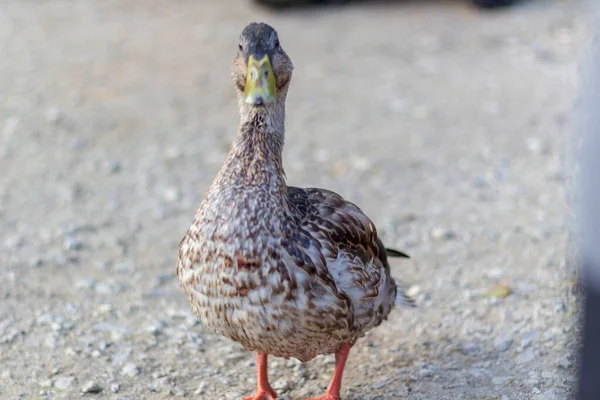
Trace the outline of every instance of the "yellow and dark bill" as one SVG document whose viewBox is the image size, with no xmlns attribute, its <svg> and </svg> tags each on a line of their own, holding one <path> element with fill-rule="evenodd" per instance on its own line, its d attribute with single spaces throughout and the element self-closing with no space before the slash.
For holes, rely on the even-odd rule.
<svg viewBox="0 0 600 400">
<path fill-rule="evenodd" d="M 251 55 L 248 62 L 246 82 L 244 96 L 246 103 L 254 105 L 261 105 L 275 101 L 276 91 L 276 82 L 269 57 L 266 54 L 262 59 L 258 60 L 252 55 Z"/>
</svg>

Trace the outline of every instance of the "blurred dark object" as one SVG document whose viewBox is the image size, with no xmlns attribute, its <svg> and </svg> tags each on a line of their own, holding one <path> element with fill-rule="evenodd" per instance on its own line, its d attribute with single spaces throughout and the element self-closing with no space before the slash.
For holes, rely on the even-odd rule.
<svg viewBox="0 0 600 400">
<path fill-rule="evenodd" d="M 581 141 L 581 150 L 580 163 L 581 171 L 578 181 L 578 190 L 581 194 L 581 204 L 579 208 L 579 217 L 581 233 L 583 270 L 580 276 L 584 290 L 584 303 L 581 317 L 583 317 L 582 342 L 579 355 L 579 376 L 577 400 L 595 400 L 600 398 L 600 247 L 598 243 L 600 236 L 600 172 L 600 114 L 598 110 L 600 106 L 600 25 L 597 25 L 587 56 L 580 71 L 581 79 L 578 122 L 580 126 L 577 132 L 581 136 L 576 136 L 577 141 Z"/>
<path fill-rule="evenodd" d="M 314 4 L 345 4 L 350 0 L 253 0 L 258 3 L 273 7 L 304 6 Z"/>
<path fill-rule="evenodd" d="M 486 8 L 495 8 L 508 6 L 514 3 L 517 0 L 473 0 L 475 4 L 481 7 Z"/>
<path fill-rule="evenodd" d="M 597 400 L 600 395 L 600 386 L 599 382 L 600 372 L 600 320 L 599 316 L 600 310 L 600 292 L 593 284 L 585 288 L 585 303 L 583 313 L 584 320 L 583 335 L 583 344 L 580 357 L 579 375 L 578 400 Z M 600 269 L 600 264 L 593 266 L 586 266 L 586 268 L 593 268 Z"/>
<path fill-rule="evenodd" d="M 355 1 L 360 1 L 365 2 L 369 0 L 254 0 L 255 2 L 273 7 L 282 7 L 317 4 L 343 4 Z M 508 6 L 516 2 L 518 0 L 470 0 L 479 7 L 491 9 L 494 8 L 498 8 Z"/>
</svg>

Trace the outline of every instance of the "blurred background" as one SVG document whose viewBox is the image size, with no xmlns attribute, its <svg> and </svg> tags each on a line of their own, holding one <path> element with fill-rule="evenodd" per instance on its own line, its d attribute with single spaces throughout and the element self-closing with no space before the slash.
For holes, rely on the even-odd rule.
<svg viewBox="0 0 600 400">
<path fill-rule="evenodd" d="M 406 284 L 420 306 L 417 310 L 396 309 L 387 322 L 361 340 L 351 354 L 345 377 L 343 399 L 526 399 L 557 400 L 572 397 L 576 364 L 574 273 L 567 262 L 569 214 L 569 158 L 572 110 L 578 93 L 578 62 L 588 43 L 592 2 L 572 0 L 525 0 L 494 10 L 478 6 L 473 0 L 367 1 L 273 9 L 248 0 L 195 1 L 2 1 L 0 5 L 0 398 L 72 399 L 81 395 L 123 400 L 180 397 L 204 399 L 239 399 L 254 389 L 254 356 L 237 345 L 206 333 L 193 316 L 175 278 L 176 249 L 209 185 L 226 156 L 238 126 L 237 103 L 229 72 L 241 30 L 251 21 L 266 21 L 278 30 L 282 45 L 296 66 L 288 100 L 284 163 L 290 185 L 326 187 L 357 203 L 374 220 L 386 244 L 407 251 L 413 259 L 393 262 L 392 275 Z M 323 357 L 305 365 L 279 358 L 270 364 L 273 385 L 283 399 L 318 395 L 326 387 L 333 368 L 333 357 Z"/>
</svg>

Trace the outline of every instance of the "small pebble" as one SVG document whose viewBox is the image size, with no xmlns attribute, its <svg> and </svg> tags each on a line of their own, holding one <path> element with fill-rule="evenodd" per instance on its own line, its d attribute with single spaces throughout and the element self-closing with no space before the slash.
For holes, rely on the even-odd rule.
<svg viewBox="0 0 600 400">
<path fill-rule="evenodd" d="M 54 382 L 53 383 L 52 379 L 48 379 L 48 380 L 43 381 L 40 383 L 40 387 L 45 388 L 49 388 L 53 386 Z"/>
<path fill-rule="evenodd" d="M 406 292 L 406 295 L 412 298 L 415 298 L 421 291 L 421 290 L 420 286 L 416 285 L 413 285 L 409 287 Z"/>
<path fill-rule="evenodd" d="M 67 347 L 65 350 L 65 354 L 68 356 L 72 357 L 77 355 L 80 352 L 72 347 Z"/>
<path fill-rule="evenodd" d="M 512 340 L 501 337 L 495 339 L 493 345 L 496 350 L 502 352 L 506 351 L 510 348 L 512 344 Z"/>
<path fill-rule="evenodd" d="M 113 292 L 112 286 L 104 282 L 97 282 L 94 289 L 96 293 L 103 295 L 106 295 L 114 293 Z"/>
<path fill-rule="evenodd" d="M 534 360 L 536 356 L 534 351 L 533 349 L 529 349 L 527 350 L 516 357 L 515 362 L 520 365 L 528 363 Z"/>
<path fill-rule="evenodd" d="M 471 369 L 469 373 L 472 376 L 477 378 L 482 377 L 486 375 L 484 371 L 480 369 L 474 368 L 476 369 Z"/>
<path fill-rule="evenodd" d="M 208 385 L 207 384 L 205 381 L 201 381 L 197 388 L 194 392 L 195 395 L 199 395 L 204 394 Z"/>
<path fill-rule="evenodd" d="M 380 389 L 384 388 L 387 384 L 387 380 L 381 380 L 383 381 L 376 382 L 374 385 L 374 386 L 376 389 Z"/>
<path fill-rule="evenodd" d="M 95 393 L 99 393 L 102 391 L 102 387 L 97 383 L 93 381 L 89 381 L 81 388 L 82 393 L 91 393 L 91 394 Z"/>
<path fill-rule="evenodd" d="M 83 247 L 83 243 L 78 239 L 72 236 L 66 236 L 64 240 L 64 246 L 65 250 L 81 250 Z"/>
<path fill-rule="evenodd" d="M 503 299 L 507 297 L 511 294 L 511 290 L 508 286 L 501 284 L 497 284 L 499 285 L 496 285 L 486 292 L 484 296 L 488 298 L 495 299 Z"/>
<path fill-rule="evenodd" d="M 14 235 L 6 238 L 4 242 L 5 246 L 10 250 L 16 250 L 24 245 L 25 241 L 23 237 L 19 235 Z"/>
<path fill-rule="evenodd" d="M 566 357 L 559 358 L 556 363 L 557 366 L 561 368 L 565 369 L 569 368 L 572 364 L 572 362 L 565 356 Z"/>
<path fill-rule="evenodd" d="M 64 120 L 64 116 L 62 112 L 57 108 L 55 107 L 50 107 L 52 108 L 48 108 L 44 113 L 45 120 L 56 125 L 60 125 L 60 123 Z"/>
<path fill-rule="evenodd" d="M 173 388 L 169 390 L 170 395 L 177 397 L 185 397 L 186 395 L 185 389 L 184 391 L 183 389 L 176 387 Z"/>
<path fill-rule="evenodd" d="M 112 358 L 112 365 L 116 366 L 120 366 L 124 364 L 124 363 L 133 351 L 131 348 L 126 348 L 116 353 Z"/>
<path fill-rule="evenodd" d="M 537 341 L 540 337 L 540 333 L 536 331 L 532 331 L 524 334 L 521 341 L 521 347 L 525 348 L 531 345 L 533 341 Z"/>
<path fill-rule="evenodd" d="M 54 387 L 60 390 L 66 390 L 70 388 L 73 384 L 75 382 L 75 378 L 71 376 L 68 376 L 64 377 L 60 377 L 56 379 L 54 383 Z"/>
<path fill-rule="evenodd" d="M 537 138 L 530 138 L 532 137 L 526 139 L 526 146 L 528 150 L 532 153 L 536 154 L 540 154 L 542 152 L 543 148 L 541 140 Z"/>
<path fill-rule="evenodd" d="M 458 236 L 456 232 L 450 229 L 445 229 L 440 227 L 436 227 L 430 230 L 430 237 L 435 240 L 450 240 L 454 239 Z"/>
<path fill-rule="evenodd" d="M 497 279 L 501 277 L 504 273 L 504 270 L 500 268 L 494 268 L 490 269 L 485 272 L 486 276 L 492 279 Z"/>
<path fill-rule="evenodd" d="M 140 373 L 140 369 L 136 364 L 132 363 L 128 363 L 122 368 L 121 372 L 126 376 L 132 378 L 138 376 Z"/>
<path fill-rule="evenodd" d="M 82 278 L 76 282 L 75 285 L 76 288 L 81 289 L 89 290 L 93 289 L 96 283 L 95 279 L 89 278 Z"/>
<path fill-rule="evenodd" d="M 555 373 L 551 371 L 543 371 L 541 374 L 542 378 L 550 380 L 554 380 L 556 377 L 556 373 Z"/>
<path fill-rule="evenodd" d="M 290 387 L 290 383 L 288 379 L 284 378 L 278 378 L 273 384 L 273 389 L 277 391 L 285 391 L 289 389 Z"/>
<path fill-rule="evenodd" d="M 121 169 L 121 164 L 117 161 L 113 160 L 109 160 L 107 161 L 106 162 L 106 168 L 109 174 L 116 174 L 120 172 L 122 168 Z"/>
<path fill-rule="evenodd" d="M 111 383 L 110 390 L 114 393 L 118 393 L 120 389 L 120 385 L 117 383 L 113 383 L 112 385 Z"/>
<path fill-rule="evenodd" d="M 156 324 L 152 324 L 147 327 L 147 332 L 154 336 L 158 336 L 162 334 L 162 328 L 160 325 Z"/>
<path fill-rule="evenodd" d="M 475 343 L 468 343 L 463 348 L 466 353 L 472 355 L 477 355 L 480 351 L 480 347 Z"/>
<path fill-rule="evenodd" d="M 430 368 L 430 367 L 428 368 L 424 368 L 419 371 L 419 377 L 423 378 L 425 377 L 429 377 L 433 376 L 435 371 L 434 368 Z"/>
<path fill-rule="evenodd" d="M 19 118 L 15 117 L 16 116 L 12 116 L 8 118 L 7 118 L 4 125 L 2 132 L 2 137 L 3 135 L 4 139 L 9 139 L 14 134 L 17 127 L 19 123 Z"/>
</svg>

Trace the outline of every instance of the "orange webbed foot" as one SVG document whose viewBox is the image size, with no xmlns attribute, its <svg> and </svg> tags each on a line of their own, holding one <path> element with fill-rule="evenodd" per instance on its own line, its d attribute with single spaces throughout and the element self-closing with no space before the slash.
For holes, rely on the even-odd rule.
<svg viewBox="0 0 600 400">
<path fill-rule="evenodd" d="M 327 389 L 326 393 L 322 396 L 317 398 L 305 399 L 306 400 L 340 400 L 340 391 L 342 379 L 342 376 L 346 361 L 348 357 L 350 349 L 350 344 L 343 344 L 340 348 L 336 353 L 336 366 L 335 370 L 334 375 Z"/>
<path fill-rule="evenodd" d="M 270 385 L 268 381 L 267 372 L 267 354 L 263 353 L 263 354 L 256 353 L 256 361 L 258 373 L 257 376 L 257 386 L 256 393 L 252 396 L 244 398 L 243 400 L 276 400 L 277 395 Z"/>
<path fill-rule="evenodd" d="M 277 396 L 275 392 L 271 389 L 270 391 L 264 391 L 258 392 L 252 396 L 244 398 L 243 400 L 275 400 Z"/>
</svg>

